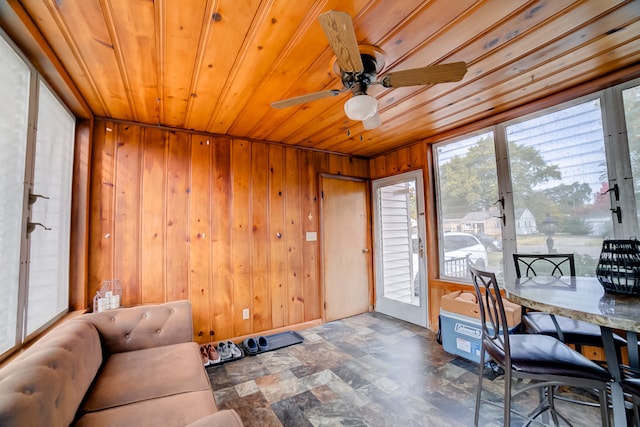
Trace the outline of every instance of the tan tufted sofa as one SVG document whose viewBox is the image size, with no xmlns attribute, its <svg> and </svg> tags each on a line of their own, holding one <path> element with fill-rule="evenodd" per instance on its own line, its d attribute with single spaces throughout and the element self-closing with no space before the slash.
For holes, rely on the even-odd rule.
<svg viewBox="0 0 640 427">
<path fill-rule="evenodd" d="M 203 366 L 197 344 L 192 341 L 192 315 L 190 301 L 177 301 L 158 305 L 146 305 L 83 315 L 57 327 L 0 371 L 0 426 L 188 426 L 192 427 L 219 426 L 242 426 L 242 422 L 234 410 L 218 411 L 206 371 Z"/>
</svg>

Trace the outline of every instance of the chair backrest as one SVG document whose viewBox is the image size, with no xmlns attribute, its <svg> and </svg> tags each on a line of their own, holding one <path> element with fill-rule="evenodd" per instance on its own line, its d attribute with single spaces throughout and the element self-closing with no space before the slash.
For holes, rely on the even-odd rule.
<svg viewBox="0 0 640 427">
<path fill-rule="evenodd" d="M 482 341 L 484 348 L 492 358 L 506 367 L 510 367 L 510 351 L 509 342 L 508 325 L 504 306 L 498 283 L 494 273 L 479 270 L 469 265 L 468 267 L 475 290 L 479 308 L 480 317 L 483 333 Z"/>
<path fill-rule="evenodd" d="M 517 277 L 550 276 L 558 277 L 561 276 L 576 276 L 574 254 L 522 254 L 514 253 L 513 256 Z"/>
</svg>

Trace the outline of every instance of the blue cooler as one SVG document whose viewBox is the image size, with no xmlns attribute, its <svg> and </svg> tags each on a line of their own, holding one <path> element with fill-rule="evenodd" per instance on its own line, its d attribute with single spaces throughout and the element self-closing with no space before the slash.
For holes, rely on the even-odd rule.
<svg viewBox="0 0 640 427">
<path fill-rule="evenodd" d="M 443 348 L 446 352 L 456 355 L 476 363 L 480 363 L 482 328 L 479 317 L 479 308 L 475 300 L 475 294 L 472 299 L 469 292 L 455 291 L 442 297 L 440 312 L 440 332 Z M 508 301 L 504 301 L 507 314 L 510 331 L 514 331 L 518 328 L 521 315 L 521 307 Z M 489 360 L 485 353 L 485 361 Z"/>
<path fill-rule="evenodd" d="M 478 363 L 480 362 L 480 356 L 482 329 L 480 320 L 466 316 L 441 310 L 440 315 L 440 322 L 442 330 L 442 344 L 445 351 L 451 354 L 459 356 L 471 361 Z M 485 360 L 488 360 L 488 356 L 485 356 Z"/>
</svg>

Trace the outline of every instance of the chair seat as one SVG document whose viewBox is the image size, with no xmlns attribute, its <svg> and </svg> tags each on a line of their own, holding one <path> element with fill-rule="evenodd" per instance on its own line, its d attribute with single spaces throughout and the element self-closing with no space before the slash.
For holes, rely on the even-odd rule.
<svg viewBox="0 0 640 427">
<path fill-rule="evenodd" d="M 611 381 L 611 376 L 607 370 L 569 347 L 565 344 L 551 336 L 531 334 L 510 335 L 511 358 L 512 368 L 519 373 L 540 375 L 570 377 L 607 382 Z M 490 343 L 486 343 L 486 350 L 492 358 L 502 364 L 505 360 L 505 355 L 503 350 L 496 347 Z"/>
<path fill-rule="evenodd" d="M 602 338 L 600 326 L 587 322 L 573 319 L 557 315 L 555 315 L 556 320 L 564 336 L 564 342 L 571 344 L 595 346 L 602 347 Z M 530 333 L 546 335 L 558 338 L 558 333 L 549 313 L 541 312 L 530 312 L 522 317 L 523 324 Z M 617 334 L 613 334 L 614 342 L 617 346 L 622 346 L 626 345 L 626 340 Z"/>
<path fill-rule="evenodd" d="M 638 396 L 640 396 L 640 378 L 627 378 L 622 380 L 621 384 L 624 390 L 625 391 L 631 394 Z"/>
</svg>

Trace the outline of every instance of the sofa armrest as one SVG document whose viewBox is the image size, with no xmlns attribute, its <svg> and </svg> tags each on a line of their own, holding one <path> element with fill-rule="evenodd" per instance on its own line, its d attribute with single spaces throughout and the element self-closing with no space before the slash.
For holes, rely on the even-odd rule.
<svg viewBox="0 0 640 427">
<path fill-rule="evenodd" d="M 143 305 L 134 307 L 114 309 L 99 313 L 85 314 L 77 319 L 92 323 L 98 331 L 104 353 L 110 354 L 161 346 L 193 341 L 192 311 L 190 301 L 182 300 L 153 305 Z"/>
<path fill-rule="evenodd" d="M 242 427 L 243 425 L 242 421 L 236 412 L 232 409 L 228 409 L 219 411 L 187 425 L 186 427 L 232 427 L 236 426 L 238 427 Z"/>
</svg>

